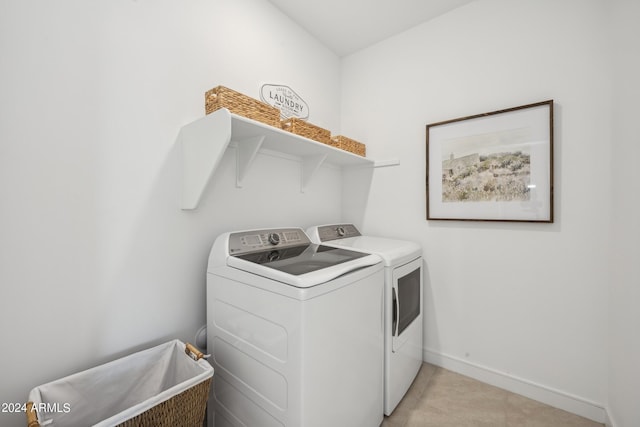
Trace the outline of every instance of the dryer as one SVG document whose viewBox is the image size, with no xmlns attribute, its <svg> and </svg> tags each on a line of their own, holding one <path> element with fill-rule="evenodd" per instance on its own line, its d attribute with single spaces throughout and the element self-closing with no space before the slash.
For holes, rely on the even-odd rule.
<svg viewBox="0 0 640 427">
<path fill-rule="evenodd" d="M 312 243 L 301 228 L 253 230 L 225 233 L 217 238 L 210 253 L 207 278 L 207 333 L 208 349 L 216 373 L 210 407 L 215 415 L 215 426 L 280 427 L 320 427 L 333 426 L 366 427 L 379 426 L 383 419 L 383 322 L 382 315 L 384 267 L 379 256 L 346 249 Z"/>
<path fill-rule="evenodd" d="M 384 340 L 384 414 L 390 415 L 404 396 L 415 378 L 422 364 L 423 340 L 423 293 L 422 250 L 420 246 L 413 242 L 382 237 L 363 236 L 353 224 L 334 224 L 311 227 L 306 231 L 312 241 L 327 245 L 376 254 L 382 258 L 385 267 L 384 282 L 385 295 L 384 308 L 385 329 Z"/>
</svg>

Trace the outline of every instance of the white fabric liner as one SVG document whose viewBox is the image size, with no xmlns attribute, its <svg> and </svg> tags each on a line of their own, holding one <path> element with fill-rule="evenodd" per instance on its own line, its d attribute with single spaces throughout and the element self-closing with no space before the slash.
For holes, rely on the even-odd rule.
<svg viewBox="0 0 640 427">
<path fill-rule="evenodd" d="M 213 369 L 209 363 L 203 359 L 195 361 L 185 353 L 185 344 L 177 339 L 169 342 L 37 387 L 30 391 L 29 400 L 34 402 L 35 410 L 48 405 L 53 412 L 37 412 L 38 418 L 41 426 L 85 427 L 89 426 L 104 427 L 116 425 L 132 418 L 162 402 L 171 398 L 213 376 Z"/>
</svg>

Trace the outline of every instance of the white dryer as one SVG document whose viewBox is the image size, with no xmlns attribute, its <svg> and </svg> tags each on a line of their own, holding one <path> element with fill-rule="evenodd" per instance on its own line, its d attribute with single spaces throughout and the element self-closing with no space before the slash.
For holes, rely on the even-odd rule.
<svg viewBox="0 0 640 427">
<path fill-rule="evenodd" d="M 225 233 L 216 239 L 210 254 L 207 278 L 207 340 L 216 374 L 210 407 L 215 415 L 215 427 L 239 426 L 254 427 L 320 427 L 333 426 L 366 427 L 379 426 L 383 419 L 383 321 L 381 313 L 384 269 L 380 257 L 355 251 L 311 243 L 301 228 L 285 228 Z"/>
<path fill-rule="evenodd" d="M 422 250 L 420 246 L 413 242 L 382 237 L 363 236 L 353 224 L 335 224 L 311 227 L 306 231 L 312 241 L 327 245 L 376 254 L 382 258 L 385 266 L 384 282 L 385 286 L 384 317 L 385 321 L 384 370 L 384 414 L 390 415 L 404 396 L 415 378 L 422 364 L 423 340 L 423 297 Z"/>
</svg>

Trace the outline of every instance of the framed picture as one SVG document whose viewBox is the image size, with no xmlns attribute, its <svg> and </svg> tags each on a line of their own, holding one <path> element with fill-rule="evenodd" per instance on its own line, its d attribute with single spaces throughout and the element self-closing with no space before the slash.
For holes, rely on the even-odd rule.
<svg viewBox="0 0 640 427">
<path fill-rule="evenodd" d="M 426 126 L 427 159 L 426 168 L 427 220 L 519 221 L 553 223 L 553 99 L 532 104 L 430 124 Z"/>
</svg>

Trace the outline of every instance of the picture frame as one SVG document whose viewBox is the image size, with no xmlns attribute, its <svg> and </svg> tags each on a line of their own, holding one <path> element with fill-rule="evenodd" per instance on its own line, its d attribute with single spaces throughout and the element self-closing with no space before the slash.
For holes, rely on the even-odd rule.
<svg viewBox="0 0 640 427">
<path fill-rule="evenodd" d="M 553 223 L 553 99 L 531 104 L 429 124 L 426 127 L 426 206 L 427 220 L 493 221 L 509 221 Z"/>
</svg>

